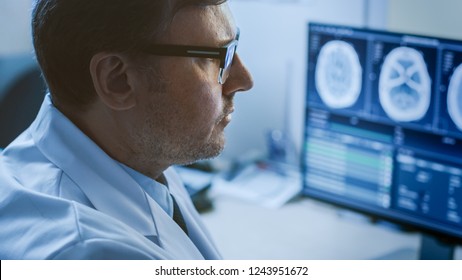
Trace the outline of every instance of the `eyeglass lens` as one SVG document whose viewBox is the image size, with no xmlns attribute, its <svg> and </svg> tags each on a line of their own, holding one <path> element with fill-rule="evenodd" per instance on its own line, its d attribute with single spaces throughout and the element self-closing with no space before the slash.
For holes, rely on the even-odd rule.
<svg viewBox="0 0 462 280">
<path fill-rule="evenodd" d="M 226 55 L 224 68 L 222 70 L 220 74 L 220 83 L 223 84 L 224 84 L 229 76 L 231 67 L 236 49 L 236 44 L 228 49 L 228 51 Z"/>
</svg>

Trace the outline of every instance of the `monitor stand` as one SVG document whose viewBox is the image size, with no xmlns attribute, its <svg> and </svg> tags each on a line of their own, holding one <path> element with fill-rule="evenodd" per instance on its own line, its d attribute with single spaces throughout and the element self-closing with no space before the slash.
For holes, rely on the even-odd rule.
<svg viewBox="0 0 462 280">
<path fill-rule="evenodd" d="M 422 234 L 420 249 L 419 255 L 419 259 L 424 260 L 449 260 L 454 259 L 455 247 L 457 246 L 453 243 L 447 242 L 436 237 L 426 234 Z"/>
<path fill-rule="evenodd" d="M 403 248 L 380 256 L 373 259 L 382 260 L 411 260 L 415 259 L 426 260 L 449 260 L 454 259 L 455 255 L 455 250 L 456 244 L 452 243 L 446 242 L 434 236 L 426 234 L 422 234 L 421 238 L 420 247 L 417 251 L 415 248 Z"/>
</svg>

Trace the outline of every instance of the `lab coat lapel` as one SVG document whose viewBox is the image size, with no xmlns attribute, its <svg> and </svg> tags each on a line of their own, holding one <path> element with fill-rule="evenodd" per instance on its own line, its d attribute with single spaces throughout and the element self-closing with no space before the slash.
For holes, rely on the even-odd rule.
<svg viewBox="0 0 462 280">
<path fill-rule="evenodd" d="M 176 191 L 172 190 L 172 194 L 178 202 L 178 205 L 184 217 L 188 231 L 188 235 L 191 240 L 198 246 L 199 250 L 202 249 L 201 254 L 205 259 L 220 259 L 222 258 L 216 247 L 212 242 L 212 238 L 203 229 L 206 227 L 202 225 L 200 220 L 194 218 L 191 211 L 186 211 L 187 203 L 180 194 L 176 193 Z M 188 221 L 196 221 L 197 224 L 195 225 L 188 224 Z"/>
<path fill-rule="evenodd" d="M 148 201 L 150 206 L 153 218 L 157 227 L 157 230 L 160 246 L 173 254 L 175 259 L 205 259 L 200 252 L 190 239 L 184 232 L 164 210 L 151 198 L 147 196 Z"/>
</svg>

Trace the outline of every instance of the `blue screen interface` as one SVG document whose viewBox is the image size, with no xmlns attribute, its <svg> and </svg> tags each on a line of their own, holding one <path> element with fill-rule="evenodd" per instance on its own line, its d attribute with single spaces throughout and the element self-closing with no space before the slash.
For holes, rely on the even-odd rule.
<svg viewBox="0 0 462 280">
<path fill-rule="evenodd" d="M 308 28 L 308 57 L 305 131 L 303 146 L 303 194 L 325 201 L 428 231 L 462 240 L 462 42 L 447 39 L 315 23 L 309 23 Z"/>
</svg>

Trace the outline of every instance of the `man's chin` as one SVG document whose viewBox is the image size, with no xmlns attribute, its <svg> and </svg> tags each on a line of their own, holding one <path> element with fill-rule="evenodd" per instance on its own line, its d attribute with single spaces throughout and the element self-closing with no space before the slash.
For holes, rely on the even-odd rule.
<svg viewBox="0 0 462 280">
<path fill-rule="evenodd" d="M 224 149 L 224 140 L 223 142 L 208 146 L 207 149 L 194 161 L 201 160 L 210 159 L 219 156 Z"/>
<path fill-rule="evenodd" d="M 220 155 L 221 153 L 224 149 L 225 143 L 224 138 L 219 141 L 214 143 L 210 143 L 202 148 L 191 153 L 191 150 L 186 153 L 185 153 L 177 158 L 177 162 L 174 164 L 181 165 L 186 165 L 194 163 L 201 160 L 205 160 L 214 158 Z"/>
</svg>

